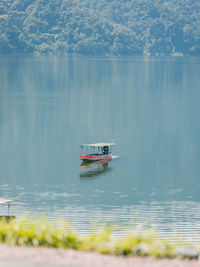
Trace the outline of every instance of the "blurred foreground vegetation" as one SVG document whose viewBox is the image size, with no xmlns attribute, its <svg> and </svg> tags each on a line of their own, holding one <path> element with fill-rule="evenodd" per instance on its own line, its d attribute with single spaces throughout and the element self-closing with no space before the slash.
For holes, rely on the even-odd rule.
<svg viewBox="0 0 200 267">
<path fill-rule="evenodd" d="M 46 219 L 38 221 L 31 222 L 30 218 L 17 221 L 13 220 L 9 222 L 2 220 L 0 222 L 0 242 L 12 245 L 21 245 L 39 247 L 37 246 L 59 248 L 69 248 L 78 250 L 93 251 L 115 255 L 123 255 L 130 256 L 134 255 L 143 256 L 166 257 L 172 258 L 177 256 L 176 249 L 184 244 L 179 243 L 173 244 L 168 241 L 159 238 L 153 230 L 147 230 L 144 234 L 137 228 L 134 229 L 126 235 L 119 237 L 113 237 L 112 235 L 114 228 L 107 226 L 102 226 L 98 228 L 94 228 L 90 234 L 84 235 L 77 234 L 69 225 L 66 221 L 62 221 L 62 227 L 58 227 L 58 225 L 51 223 Z M 199 252 L 195 252 L 188 248 L 190 253 L 182 257 L 196 258 Z"/>
<path fill-rule="evenodd" d="M 71 53 L 103 55 L 107 54 L 120 55 L 189 55 L 200 56 L 200 0 L 152 0 L 96 0 L 0 0 L 0 54 L 15 54 L 19 53 L 40 54 L 73 54 Z"/>
</svg>

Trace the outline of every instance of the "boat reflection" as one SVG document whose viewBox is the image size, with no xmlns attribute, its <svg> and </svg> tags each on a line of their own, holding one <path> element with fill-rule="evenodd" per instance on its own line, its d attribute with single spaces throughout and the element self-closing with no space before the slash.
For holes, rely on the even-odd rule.
<svg viewBox="0 0 200 267">
<path fill-rule="evenodd" d="M 100 176 L 112 171 L 114 167 L 110 166 L 110 161 L 113 159 L 104 159 L 106 160 L 97 161 L 90 163 L 92 162 L 82 162 L 81 166 L 80 164 L 80 169 L 83 171 L 80 174 L 80 178 L 88 178 Z"/>
</svg>

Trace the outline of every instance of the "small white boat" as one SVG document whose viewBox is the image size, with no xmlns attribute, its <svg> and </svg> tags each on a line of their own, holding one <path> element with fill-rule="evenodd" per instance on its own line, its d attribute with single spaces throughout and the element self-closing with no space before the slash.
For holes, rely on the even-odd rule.
<svg viewBox="0 0 200 267">
<path fill-rule="evenodd" d="M 4 215 L 2 216 L 1 214 L 0 219 L 4 219 L 8 221 L 9 221 L 15 218 L 15 216 L 10 216 L 9 213 L 9 209 L 11 205 L 12 202 L 19 202 L 19 200 L 14 200 L 2 198 L 0 198 L 0 204 L 7 204 L 8 206 L 8 215 Z"/>
</svg>

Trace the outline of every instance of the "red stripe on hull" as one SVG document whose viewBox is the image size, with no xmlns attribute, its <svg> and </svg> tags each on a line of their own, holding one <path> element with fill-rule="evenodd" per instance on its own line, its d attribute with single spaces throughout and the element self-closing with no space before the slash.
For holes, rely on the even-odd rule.
<svg viewBox="0 0 200 267">
<path fill-rule="evenodd" d="M 80 159 L 85 160 L 94 160 L 92 161 L 99 160 L 108 159 L 112 158 L 112 154 L 102 155 L 95 156 L 95 155 L 88 154 L 86 155 L 80 155 Z"/>
<path fill-rule="evenodd" d="M 111 158 L 107 159 L 101 160 L 94 162 L 88 164 L 90 165 L 81 165 L 80 168 L 83 169 L 89 169 L 93 167 L 97 167 L 96 166 L 104 164 L 109 162 L 113 159 Z"/>
</svg>

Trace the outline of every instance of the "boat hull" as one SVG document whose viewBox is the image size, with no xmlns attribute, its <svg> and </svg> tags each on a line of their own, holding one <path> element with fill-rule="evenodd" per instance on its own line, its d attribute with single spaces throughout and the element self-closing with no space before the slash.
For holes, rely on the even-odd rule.
<svg viewBox="0 0 200 267">
<path fill-rule="evenodd" d="M 98 165 L 103 165 L 111 161 L 113 159 L 111 158 L 102 160 L 94 161 L 83 161 L 81 165 L 80 164 L 80 169 L 89 169 L 93 167 L 100 166 Z"/>
<path fill-rule="evenodd" d="M 105 154 L 97 155 L 91 154 L 87 154 L 85 155 L 80 155 L 80 159 L 84 161 L 97 161 L 107 159 L 112 159 L 112 154 Z"/>
</svg>

